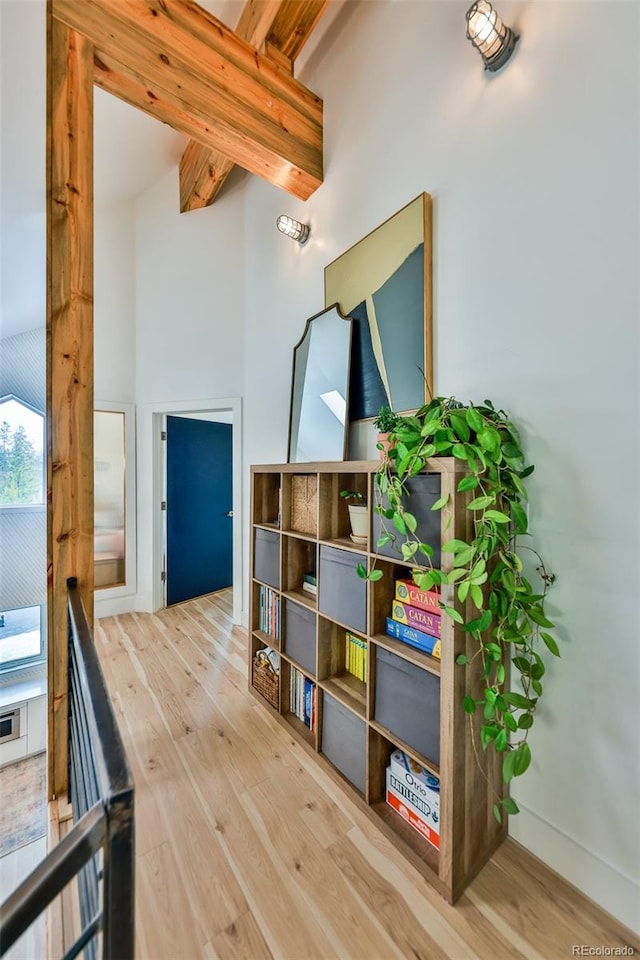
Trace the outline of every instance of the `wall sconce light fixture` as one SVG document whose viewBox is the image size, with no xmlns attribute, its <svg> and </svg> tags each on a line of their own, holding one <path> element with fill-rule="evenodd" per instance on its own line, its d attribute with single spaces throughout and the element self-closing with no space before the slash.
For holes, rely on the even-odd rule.
<svg viewBox="0 0 640 960">
<path fill-rule="evenodd" d="M 512 55 L 516 42 L 519 38 L 510 28 L 504 25 L 501 19 L 488 0 L 476 0 L 466 13 L 467 28 L 466 35 L 481 55 L 485 66 L 485 70 L 494 72 L 503 67 Z"/>
<path fill-rule="evenodd" d="M 297 241 L 302 245 L 307 241 L 310 233 L 310 227 L 286 215 L 281 215 L 276 219 L 276 224 L 279 231 Z"/>
</svg>

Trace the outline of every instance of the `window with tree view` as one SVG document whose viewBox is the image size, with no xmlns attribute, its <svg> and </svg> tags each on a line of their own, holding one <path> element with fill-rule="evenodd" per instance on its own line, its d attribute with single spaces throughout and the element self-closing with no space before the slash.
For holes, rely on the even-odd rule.
<svg viewBox="0 0 640 960">
<path fill-rule="evenodd" d="M 44 416 L 13 396 L 0 398 L 0 507 L 17 506 L 40 505 L 44 503 Z"/>
<path fill-rule="evenodd" d="M 7 605 L 0 612 L 0 674 L 44 660 L 46 648 L 45 612 L 46 568 L 45 546 L 44 415 L 14 395 L 5 395 L 0 398 L 0 512 L 3 560 L 0 582 L 0 602 Z"/>
</svg>

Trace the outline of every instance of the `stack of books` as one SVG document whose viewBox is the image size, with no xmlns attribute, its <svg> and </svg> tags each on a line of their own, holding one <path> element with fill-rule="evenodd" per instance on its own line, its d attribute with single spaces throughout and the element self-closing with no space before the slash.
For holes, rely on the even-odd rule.
<svg viewBox="0 0 640 960">
<path fill-rule="evenodd" d="M 290 712 L 300 719 L 311 731 L 315 731 L 317 706 L 317 697 L 316 684 L 291 665 L 289 692 Z"/>
<path fill-rule="evenodd" d="M 353 675 L 362 681 L 366 682 L 367 678 L 367 654 L 368 646 L 366 641 L 354 635 L 347 631 L 345 634 L 345 668 L 347 672 Z"/>
<path fill-rule="evenodd" d="M 440 659 L 440 640 L 441 624 L 440 595 L 437 590 L 421 592 L 411 580 L 397 580 L 391 616 L 386 619 L 386 633 L 439 659 Z"/>
<path fill-rule="evenodd" d="M 259 589 L 259 630 L 263 631 L 276 639 L 280 639 L 280 599 L 278 593 L 267 586 L 261 585 Z"/>
<path fill-rule="evenodd" d="M 306 592 L 313 596 L 317 596 L 317 578 L 315 573 L 309 572 L 303 575 L 302 589 Z"/>
<path fill-rule="evenodd" d="M 440 799 L 440 781 L 401 750 L 395 750 L 390 757 L 390 764 L 386 772 L 386 802 L 405 820 L 435 847 L 439 849 L 440 821 L 439 811 Z"/>
</svg>

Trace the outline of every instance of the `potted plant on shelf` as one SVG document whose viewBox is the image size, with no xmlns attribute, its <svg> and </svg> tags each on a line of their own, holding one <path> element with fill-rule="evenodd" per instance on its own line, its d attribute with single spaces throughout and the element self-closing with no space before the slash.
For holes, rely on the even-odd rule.
<svg viewBox="0 0 640 960">
<path fill-rule="evenodd" d="M 548 573 L 539 554 L 519 539 L 528 534 L 526 481 L 535 467 L 526 465 L 519 434 L 510 417 L 487 400 L 478 405 L 463 405 L 452 398 L 434 398 L 414 415 L 398 416 L 390 435 L 391 445 L 375 476 L 376 510 L 382 522 L 378 548 L 391 543 L 405 562 L 413 563 L 413 579 L 420 590 L 441 589 L 446 597 L 458 599 L 439 602 L 443 612 L 472 636 L 476 652 L 470 657 L 460 654 L 455 661 L 462 670 L 480 657 L 483 682 L 475 697 L 466 694 L 462 705 L 472 725 L 477 725 L 482 749 L 494 749 L 501 757 L 504 783 L 524 773 L 532 760 L 528 739 L 543 692 L 544 663 L 539 651 L 540 641 L 553 656 L 560 656 L 556 642 L 548 631 L 554 626 L 545 613 L 546 593 L 556 577 Z M 442 542 L 442 552 L 452 556 L 448 571 L 432 567 L 433 546 L 421 541 L 415 516 L 409 511 L 405 485 L 408 479 L 423 471 L 432 457 L 453 457 L 466 463 L 467 471 L 457 484 L 457 491 L 468 491 L 471 498 L 465 508 L 472 513 L 472 532 L 467 540 L 452 537 Z M 536 590 L 524 572 L 523 551 L 531 551 L 543 584 Z M 519 810 L 513 798 L 497 796 L 493 814 L 500 823 L 503 813 L 514 814 Z M 446 494 L 433 503 L 432 510 L 442 510 L 449 502 Z M 358 571 L 364 578 L 380 579 L 382 571 L 367 572 L 363 567 Z M 509 660 L 520 682 L 509 688 Z"/>
<path fill-rule="evenodd" d="M 398 423 L 400 418 L 398 414 L 394 413 L 388 405 L 384 405 L 379 411 L 377 415 L 372 422 L 374 427 L 377 431 L 377 441 L 376 446 L 380 453 L 380 458 L 384 459 L 388 452 L 390 444 L 389 441 L 389 435 L 395 428 Z"/>
<path fill-rule="evenodd" d="M 367 540 L 368 526 L 368 519 L 367 500 L 365 495 L 357 491 L 347 490 L 342 490 L 340 494 L 347 502 L 352 532 L 350 537 L 355 543 L 366 544 Z"/>
</svg>

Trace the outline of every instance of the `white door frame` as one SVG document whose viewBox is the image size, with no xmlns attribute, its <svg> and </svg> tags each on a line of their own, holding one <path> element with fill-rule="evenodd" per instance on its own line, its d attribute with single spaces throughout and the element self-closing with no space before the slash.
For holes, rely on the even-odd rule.
<svg viewBox="0 0 640 960">
<path fill-rule="evenodd" d="M 241 624 L 242 617 L 242 422 L 241 418 L 242 408 L 241 397 L 228 398 L 208 398 L 199 400 L 170 401 L 144 405 L 143 412 L 144 431 L 149 430 L 152 464 L 152 520 L 151 539 L 152 543 L 151 560 L 151 606 L 154 611 L 164 606 L 162 577 L 164 541 L 164 517 L 161 505 L 164 494 L 166 460 L 161 435 L 167 415 L 202 414 L 221 412 L 232 412 L 232 460 L 233 482 L 232 504 L 233 514 L 232 531 L 233 553 L 233 623 Z"/>
</svg>

